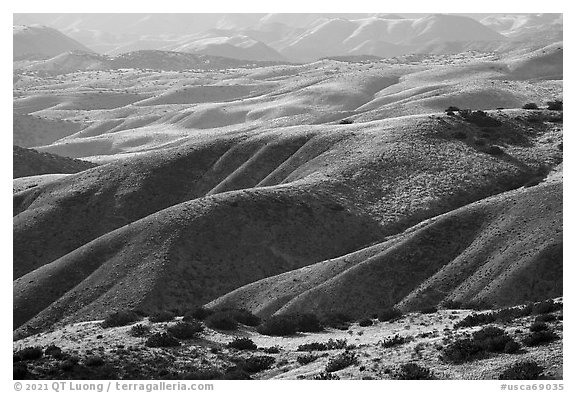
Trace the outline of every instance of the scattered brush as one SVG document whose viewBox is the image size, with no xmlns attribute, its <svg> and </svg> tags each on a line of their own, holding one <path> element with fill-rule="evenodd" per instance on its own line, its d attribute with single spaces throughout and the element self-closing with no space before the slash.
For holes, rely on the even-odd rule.
<svg viewBox="0 0 576 393">
<path fill-rule="evenodd" d="M 182 320 L 186 322 L 189 322 L 193 320 L 205 320 L 206 318 L 214 313 L 214 311 L 210 309 L 200 306 L 190 311 L 186 312 Z"/>
<path fill-rule="evenodd" d="M 244 371 L 250 374 L 256 373 L 270 368 L 275 362 L 274 358 L 270 356 L 251 356 L 250 358 L 244 359 L 239 362 L 238 367 Z"/>
<path fill-rule="evenodd" d="M 207 326 L 213 329 L 226 330 L 234 330 L 238 328 L 238 323 L 230 313 L 221 311 L 218 311 L 208 316 L 205 320 L 206 326 Z"/>
<path fill-rule="evenodd" d="M 547 330 L 542 330 L 544 331 L 539 331 L 533 332 L 526 336 L 522 341 L 525 345 L 531 347 L 545 345 L 551 342 L 558 340 L 560 337 L 555 333 L 551 331 Z"/>
</svg>

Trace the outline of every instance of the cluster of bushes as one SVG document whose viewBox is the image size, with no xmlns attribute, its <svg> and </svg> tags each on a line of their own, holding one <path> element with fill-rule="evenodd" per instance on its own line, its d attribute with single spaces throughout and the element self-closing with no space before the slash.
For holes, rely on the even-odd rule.
<svg viewBox="0 0 576 393">
<path fill-rule="evenodd" d="M 399 366 L 398 370 L 393 374 L 393 378 L 399 380 L 430 380 L 435 379 L 435 377 L 431 370 L 425 367 L 419 365 L 415 363 L 406 363 Z"/>
<path fill-rule="evenodd" d="M 149 326 L 140 324 L 135 324 L 130 330 L 130 334 L 134 337 L 144 337 L 150 334 L 150 328 Z"/>
<path fill-rule="evenodd" d="M 362 318 L 359 322 L 359 326 L 364 327 L 372 326 L 374 324 L 372 320 L 373 319 L 367 318 L 363 319 Z"/>
<path fill-rule="evenodd" d="M 197 338 L 199 335 L 204 330 L 204 326 L 200 322 L 196 321 L 188 322 L 181 321 L 167 328 L 167 333 L 171 335 L 176 338 L 185 340 L 190 339 Z"/>
<path fill-rule="evenodd" d="M 331 373 L 349 367 L 349 366 L 358 364 L 358 360 L 356 354 L 348 350 L 347 350 L 342 353 L 330 359 L 325 369 L 326 373 Z"/>
<path fill-rule="evenodd" d="M 545 104 L 547 104 L 547 109 L 551 110 L 562 111 L 563 109 L 563 101 L 561 100 L 555 100 L 553 101 L 549 101 Z"/>
<path fill-rule="evenodd" d="M 305 365 L 313 362 L 318 359 L 318 356 L 311 354 L 307 354 L 305 355 L 301 355 L 297 357 L 297 362 L 301 365 Z"/>
<path fill-rule="evenodd" d="M 343 339 L 339 339 L 335 340 L 330 338 L 327 342 L 323 343 L 317 342 L 313 342 L 299 345 L 296 351 L 323 351 L 339 349 L 343 349 L 347 348 L 347 341 Z"/>
<path fill-rule="evenodd" d="M 124 326 L 140 320 L 142 319 L 140 315 L 133 311 L 129 310 L 119 310 L 112 313 L 107 316 L 102 323 L 102 327 L 106 328 L 113 327 Z"/>
<path fill-rule="evenodd" d="M 320 320 L 314 314 L 308 313 L 303 314 L 293 315 L 276 315 L 271 317 L 258 326 L 257 330 L 259 333 L 271 336 L 287 336 L 296 334 L 298 332 L 319 332 L 325 329 Z"/>
<path fill-rule="evenodd" d="M 472 334 L 472 338 L 463 338 L 455 340 L 442 350 L 442 359 L 454 363 L 462 363 L 482 356 L 489 352 L 498 353 L 515 353 L 520 349 L 520 345 L 503 330 L 494 326 L 487 326 Z"/>
<path fill-rule="evenodd" d="M 235 339 L 227 344 L 227 347 L 230 348 L 241 350 L 255 350 L 257 349 L 257 345 L 249 338 L 244 338 L 236 337 Z"/>
<path fill-rule="evenodd" d="M 163 347 L 176 347 L 181 345 L 180 341 L 179 341 L 174 337 L 170 334 L 165 332 L 157 332 L 148 337 L 145 343 L 146 346 L 154 348 Z"/>
<path fill-rule="evenodd" d="M 214 311 L 210 309 L 208 309 L 202 306 L 200 306 L 190 311 L 186 312 L 183 318 L 183 321 L 188 322 L 194 320 L 205 320 L 206 318 L 214 313 Z"/>
<path fill-rule="evenodd" d="M 149 321 L 152 322 L 156 323 L 163 322 L 167 322 L 171 321 L 175 318 L 175 314 L 174 313 L 170 311 L 162 310 L 163 311 L 158 311 L 149 316 Z"/>
<path fill-rule="evenodd" d="M 403 337 L 396 334 L 395 336 L 379 341 L 379 345 L 383 346 L 385 348 L 389 348 L 407 343 L 407 342 L 411 341 L 411 338 L 407 337 Z"/>
<path fill-rule="evenodd" d="M 341 330 L 346 330 L 349 328 L 353 318 L 345 314 L 341 313 L 329 313 L 322 316 L 321 323 L 325 326 L 335 328 Z"/>
<path fill-rule="evenodd" d="M 549 110 L 563 111 L 563 101 L 561 100 L 552 100 L 554 101 L 550 101 L 546 102 L 547 108 Z M 531 102 L 524 105 L 523 105 L 522 109 L 535 110 L 539 109 L 539 106 L 535 103 Z"/>
<path fill-rule="evenodd" d="M 480 127 L 499 127 L 503 124 L 499 120 L 491 117 L 484 111 L 480 110 L 476 111 L 464 110 L 459 112 L 463 119 L 467 121 Z"/>
<path fill-rule="evenodd" d="M 530 346 L 537 346 L 546 344 L 559 339 L 558 335 L 550 330 L 548 325 L 542 321 L 536 321 L 529 327 L 530 333 L 522 340 L 525 345 Z"/>
<path fill-rule="evenodd" d="M 270 368 L 275 362 L 274 357 L 263 355 L 265 356 L 252 356 L 246 359 L 242 359 L 237 365 L 240 369 L 250 374 L 256 373 Z"/>
<path fill-rule="evenodd" d="M 521 361 L 516 363 L 505 370 L 499 375 L 499 380 L 536 380 L 540 378 L 542 373 L 544 369 L 534 361 L 527 360 L 525 361 Z"/>
<path fill-rule="evenodd" d="M 538 105 L 536 103 L 530 102 L 531 103 L 527 103 L 522 106 L 522 109 L 532 110 L 536 110 L 539 109 Z"/>
<path fill-rule="evenodd" d="M 258 326 L 261 322 L 260 318 L 253 314 L 249 311 L 244 309 L 224 309 L 207 314 L 207 312 L 202 310 L 197 310 L 196 315 L 204 317 L 205 322 L 207 326 L 214 329 L 227 330 L 236 330 L 239 324 L 250 326 Z"/>
<path fill-rule="evenodd" d="M 562 303 L 551 300 L 541 301 L 543 302 L 532 303 L 518 307 L 512 307 L 506 308 L 496 311 L 481 314 L 473 313 L 455 324 L 455 328 L 469 327 L 476 326 L 498 322 L 508 322 L 514 319 L 522 317 L 526 317 L 531 315 L 546 314 L 562 309 Z"/>
<path fill-rule="evenodd" d="M 17 351 L 13 355 L 13 362 L 36 360 L 43 358 L 44 352 L 41 347 L 27 347 Z"/>
<path fill-rule="evenodd" d="M 382 322 L 386 322 L 395 320 L 399 318 L 403 315 L 401 311 L 395 308 L 387 308 L 378 313 L 378 320 Z"/>
</svg>

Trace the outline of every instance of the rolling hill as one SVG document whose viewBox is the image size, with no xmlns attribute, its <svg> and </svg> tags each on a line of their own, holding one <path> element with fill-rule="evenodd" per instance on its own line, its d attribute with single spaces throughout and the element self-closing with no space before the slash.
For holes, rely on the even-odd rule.
<svg viewBox="0 0 576 393">
<path fill-rule="evenodd" d="M 77 51 L 92 52 L 87 47 L 67 36 L 55 29 L 44 26 L 34 25 L 30 26 L 13 26 L 13 60 L 22 58 L 38 56 L 45 57 L 52 57 L 68 51 Z"/>
</svg>

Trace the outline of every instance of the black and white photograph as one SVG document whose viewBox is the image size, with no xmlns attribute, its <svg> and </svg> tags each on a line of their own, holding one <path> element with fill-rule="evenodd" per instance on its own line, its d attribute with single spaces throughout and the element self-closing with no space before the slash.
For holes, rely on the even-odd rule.
<svg viewBox="0 0 576 393">
<path fill-rule="evenodd" d="M 389 12 L 384 1 L 372 12 L 335 13 L 326 2 L 323 12 L 140 12 L 135 2 L 130 12 L 13 12 L 12 145 L 12 360 L 14 385 L 28 391 L 26 381 L 129 380 L 163 381 L 159 391 L 197 381 L 200 390 L 210 390 L 212 380 L 376 380 L 381 382 L 417 380 L 496 380 L 489 391 L 521 389 L 511 380 L 530 380 L 543 390 L 564 390 L 563 303 L 563 12 L 461 12 L 439 7 L 440 12 Z"/>
</svg>

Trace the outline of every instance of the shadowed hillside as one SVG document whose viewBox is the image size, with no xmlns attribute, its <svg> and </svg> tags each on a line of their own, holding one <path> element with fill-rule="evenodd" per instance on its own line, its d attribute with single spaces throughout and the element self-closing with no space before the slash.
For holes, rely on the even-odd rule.
<svg viewBox="0 0 576 393">
<path fill-rule="evenodd" d="M 385 242 L 354 253 L 250 284 L 210 303 L 210 307 L 244 307 L 264 317 L 274 313 L 295 314 L 305 312 L 318 314 L 341 313 L 358 318 L 370 316 L 382 309 L 396 306 L 403 310 L 417 311 L 448 301 L 467 303 L 473 302 L 501 306 L 518 304 L 527 300 L 540 300 L 562 294 L 562 183 L 552 180 L 531 188 L 524 188 L 484 200 L 427 221 Z"/>
<path fill-rule="evenodd" d="M 62 157 L 47 153 L 40 153 L 32 149 L 28 149 L 13 145 L 13 178 L 18 178 L 37 175 L 48 174 L 62 174 L 77 173 L 96 166 L 96 164 L 84 161 Z"/>
<path fill-rule="evenodd" d="M 483 198 L 520 186 L 538 176 L 542 177 L 562 160 L 555 141 L 562 140 L 554 123 L 540 122 L 529 133 L 522 129 L 520 121 L 500 112 L 501 126 L 492 130 L 490 139 L 502 147 L 497 155 L 475 142 L 486 132 L 457 118 L 423 116 L 368 123 L 362 125 L 302 127 L 268 132 L 251 137 L 227 136 L 112 163 L 14 195 L 14 275 L 19 278 L 15 283 L 15 324 L 25 324 L 18 332 L 47 326 L 59 320 L 73 321 L 101 317 L 110 306 L 140 307 L 149 311 L 159 308 L 184 308 L 186 304 L 206 302 L 253 281 L 356 251 L 419 222 Z M 454 230 L 471 241 L 482 234 L 477 227 L 486 224 L 483 212 L 455 222 L 471 221 L 469 233 L 448 221 L 443 230 L 430 229 L 448 242 L 440 260 L 419 275 L 406 272 L 416 281 L 402 286 L 405 297 L 420 284 L 464 250 L 443 234 Z M 387 294 L 390 305 L 403 298 Z M 453 136 L 458 130 L 468 135 L 464 140 Z M 462 297 L 475 297 L 477 292 L 463 291 Z M 37 292 L 45 294 L 42 302 L 37 301 Z M 437 246 L 440 240 L 428 240 Z M 406 249 L 420 250 L 418 245 Z"/>
</svg>

